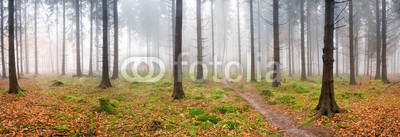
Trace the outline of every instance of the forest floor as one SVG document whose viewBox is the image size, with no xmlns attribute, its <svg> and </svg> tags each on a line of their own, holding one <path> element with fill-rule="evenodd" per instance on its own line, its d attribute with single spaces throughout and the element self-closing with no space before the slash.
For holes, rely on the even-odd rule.
<svg viewBox="0 0 400 137">
<path fill-rule="evenodd" d="M 361 85 L 353 86 L 348 85 L 347 77 L 335 77 L 335 96 L 338 104 L 345 112 L 336 114 L 334 118 L 321 117 L 310 124 L 301 128 L 296 128 L 317 114 L 314 109 L 318 102 L 321 79 L 313 76 L 306 82 L 301 82 L 296 78 L 284 78 L 279 88 L 272 88 L 270 83 L 218 83 L 208 82 L 200 84 L 192 82 L 184 82 L 184 89 L 187 97 L 183 100 L 173 101 L 171 98 L 173 86 L 170 77 L 155 83 L 132 83 L 121 80 L 112 80 L 113 88 L 103 90 L 97 87 L 100 81 L 100 77 L 84 77 L 80 78 L 69 76 L 46 76 L 34 77 L 28 76 L 19 81 L 21 87 L 25 90 L 24 94 L 14 95 L 7 95 L 8 79 L 0 79 L 0 136 L 36 136 L 40 135 L 47 136 L 51 135 L 66 136 L 198 136 L 280 136 L 284 135 L 299 136 L 400 136 L 400 127 L 400 77 L 392 77 L 393 85 L 387 85 L 377 81 L 366 78 L 358 78 Z M 102 112 L 98 101 L 103 98 L 108 99 L 116 111 Z M 52 85 L 58 81 L 63 82 L 62 86 Z"/>
</svg>

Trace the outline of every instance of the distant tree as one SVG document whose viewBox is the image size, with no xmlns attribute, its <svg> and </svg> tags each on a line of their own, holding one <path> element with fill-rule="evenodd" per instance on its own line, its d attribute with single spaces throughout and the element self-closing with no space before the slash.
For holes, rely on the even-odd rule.
<svg viewBox="0 0 400 137">
<path fill-rule="evenodd" d="M 75 19 L 76 23 L 76 54 L 77 58 L 76 63 L 77 74 L 75 74 L 79 77 L 81 77 L 82 76 L 81 67 L 80 47 L 80 20 L 79 22 L 80 18 L 80 4 L 79 0 L 75 0 L 75 12 L 76 16 L 75 14 L 76 21 Z"/>
<path fill-rule="evenodd" d="M 305 44 L 304 36 L 305 32 L 304 34 L 304 0 L 301 0 L 300 3 L 300 15 L 301 13 L 300 17 L 301 31 L 301 81 L 305 81 L 307 80 L 306 73 L 306 69 L 305 64 L 306 66 L 305 57 L 305 51 L 304 42 Z"/>
<path fill-rule="evenodd" d="M 212 62 L 216 62 L 215 53 L 215 34 L 214 19 L 215 21 L 214 16 L 214 0 L 210 0 L 211 4 L 210 8 L 212 9 L 210 9 L 211 13 L 211 30 L 212 40 L 211 38 L 212 44 Z M 216 65 L 215 64 L 217 63 L 213 63 L 212 66 L 212 76 L 216 75 L 215 74 Z"/>
<path fill-rule="evenodd" d="M 108 52 L 108 42 L 107 44 L 108 38 L 108 9 L 107 0 L 102 0 L 102 4 L 103 22 L 103 48 L 102 46 L 103 52 L 102 62 L 103 66 L 102 75 L 102 80 L 99 86 L 99 87 L 104 89 L 107 88 L 112 87 L 109 76 L 109 69 Z"/>
<path fill-rule="evenodd" d="M 335 0 L 325 0 L 325 30 L 324 39 L 323 60 L 323 64 L 324 64 L 323 68 L 322 87 L 319 102 L 316 108 L 319 112 L 316 116 L 326 115 L 330 117 L 333 117 L 335 113 L 339 113 L 339 108 L 336 103 L 334 95 L 334 87 L 333 70 L 334 56 L 333 58 L 334 43 L 333 39 L 334 31 L 334 23 L 335 15 L 334 17 L 335 7 Z"/>
<path fill-rule="evenodd" d="M 205 81 L 204 80 L 203 69 L 203 64 L 202 66 L 203 60 L 203 46 L 202 29 L 202 21 L 201 4 L 201 0 L 196 0 L 196 13 L 197 31 L 197 66 L 197 74 L 196 81 L 201 82 Z"/>
<path fill-rule="evenodd" d="M 376 0 L 376 38 L 377 42 L 376 49 L 377 47 L 376 54 L 377 60 L 376 64 L 376 68 L 375 79 L 381 79 L 381 43 L 381 29 L 380 10 L 380 1 L 382 0 Z"/>
<path fill-rule="evenodd" d="M 62 6 L 63 10 L 63 31 L 62 46 L 62 62 L 61 75 L 65 75 L 66 69 L 66 0 L 64 0 L 62 1 L 63 7 Z"/>
<path fill-rule="evenodd" d="M 8 34 L 9 41 L 8 39 L 9 45 L 9 86 L 9 93 L 12 94 L 18 94 L 19 91 L 21 91 L 21 89 L 19 86 L 17 78 L 16 69 L 15 59 L 14 40 L 14 0 L 9 0 L 8 3 L 8 13 L 9 13 L 8 17 L 9 35 Z"/>
<path fill-rule="evenodd" d="M 118 62 L 119 60 L 119 55 L 118 38 L 119 29 L 118 22 L 118 0 L 114 0 L 113 4 L 114 22 L 114 54 L 114 59 L 113 72 L 112 79 L 116 79 L 118 78 L 119 68 Z"/>
<path fill-rule="evenodd" d="M 183 0 L 176 0 L 176 16 L 175 39 L 175 44 L 173 57 L 174 63 L 173 67 L 174 85 L 174 89 L 173 94 L 172 96 L 174 100 L 181 99 L 185 97 L 185 94 L 183 90 L 182 83 L 182 54 L 181 56 L 182 50 L 182 32 L 183 6 Z"/>
<path fill-rule="evenodd" d="M 382 0 L 382 82 L 386 84 L 390 84 L 391 83 L 388 79 L 387 72 L 387 39 L 387 21 L 386 4 L 386 0 Z"/>
<path fill-rule="evenodd" d="M 237 22 L 238 38 L 238 58 L 239 64 L 242 64 L 241 59 L 241 55 L 242 57 L 241 52 L 241 34 L 240 19 L 240 4 L 239 0 L 236 1 L 237 18 Z"/>
<path fill-rule="evenodd" d="M 275 64 L 274 67 L 274 74 L 272 86 L 274 87 L 278 87 L 280 84 L 280 53 L 279 36 L 279 0 L 273 0 L 273 26 L 274 44 L 274 62 L 278 64 Z"/>
<path fill-rule="evenodd" d="M 251 44 L 250 49 L 251 47 L 251 54 L 250 52 L 251 56 L 251 82 L 256 82 L 255 69 L 255 55 L 254 38 L 255 40 L 254 35 L 254 22 L 253 13 L 254 15 L 253 10 L 253 0 L 249 0 L 250 4 L 249 2 L 250 8 L 250 28 L 251 38 L 250 40 Z"/>
<path fill-rule="evenodd" d="M 90 0 L 90 18 L 89 16 L 90 20 L 90 51 L 89 55 L 90 53 L 89 62 L 89 74 L 87 75 L 92 76 L 93 76 L 93 22 L 94 18 L 93 16 L 94 4 L 94 0 Z"/>
<path fill-rule="evenodd" d="M 4 11 L 4 7 L 3 3 L 4 4 L 3 0 L 1 0 L 0 3 L 1 4 L 0 11 L 1 17 L 0 26 L 1 48 L 1 59 L 2 67 L 1 65 L 2 69 L 2 79 L 7 78 L 6 69 L 5 59 L 4 52 L 4 23 L 3 25 L 4 20 L 3 9 Z"/>
<path fill-rule="evenodd" d="M 350 85 L 357 85 L 356 81 L 355 80 L 355 65 L 354 44 L 354 31 L 353 26 L 354 28 L 353 15 L 353 1 L 351 0 L 349 0 L 349 40 L 350 44 L 349 42 L 350 62 Z"/>
<path fill-rule="evenodd" d="M 34 29 L 35 33 L 34 38 L 35 36 L 34 40 L 35 38 L 35 76 L 39 75 L 38 64 L 38 45 L 37 30 L 37 19 L 38 3 L 39 1 L 38 0 L 34 0 Z"/>
</svg>

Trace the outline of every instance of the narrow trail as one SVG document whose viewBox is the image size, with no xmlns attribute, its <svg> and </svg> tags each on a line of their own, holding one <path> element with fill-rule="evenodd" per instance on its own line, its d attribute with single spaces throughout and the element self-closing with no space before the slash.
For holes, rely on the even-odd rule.
<svg viewBox="0 0 400 137">
<path fill-rule="evenodd" d="M 320 137 L 318 136 L 324 137 L 335 136 L 333 132 L 328 130 L 324 128 L 320 128 L 308 127 L 298 128 L 298 122 L 294 120 L 275 110 L 268 104 L 267 103 L 259 93 L 256 88 L 249 84 L 244 82 L 241 84 L 249 90 L 244 91 L 234 86 L 233 86 L 226 81 L 225 81 L 223 82 L 225 86 L 231 89 L 239 95 L 245 100 L 257 111 L 265 117 L 274 127 L 278 128 L 279 132 L 284 132 L 286 136 L 297 137 Z"/>
</svg>

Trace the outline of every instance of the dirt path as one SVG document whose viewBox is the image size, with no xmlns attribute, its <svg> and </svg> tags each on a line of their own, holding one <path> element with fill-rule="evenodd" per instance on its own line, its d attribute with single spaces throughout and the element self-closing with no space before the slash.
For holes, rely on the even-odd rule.
<svg viewBox="0 0 400 137">
<path fill-rule="evenodd" d="M 280 132 L 284 132 L 286 136 L 301 137 L 309 137 L 322 136 L 324 137 L 335 136 L 333 132 L 321 127 L 310 127 L 298 128 L 298 122 L 294 120 L 275 110 L 269 105 L 267 103 L 259 93 L 256 88 L 251 85 L 247 83 L 243 82 L 242 85 L 249 90 L 244 91 L 232 85 L 225 81 L 224 85 L 234 91 L 244 99 L 256 110 L 264 116 L 272 125 L 280 130 Z"/>
</svg>

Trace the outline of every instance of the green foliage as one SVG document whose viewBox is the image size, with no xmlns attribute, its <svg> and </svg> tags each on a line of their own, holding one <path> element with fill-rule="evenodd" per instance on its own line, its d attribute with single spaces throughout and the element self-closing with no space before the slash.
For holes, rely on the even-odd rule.
<svg viewBox="0 0 400 137">
<path fill-rule="evenodd" d="M 99 112 L 107 112 L 109 114 L 113 114 L 113 115 L 117 114 L 117 112 L 113 105 L 111 104 L 109 100 L 102 98 L 100 100 L 99 98 L 100 107 L 98 109 Z"/>
<path fill-rule="evenodd" d="M 202 84 L 196 84 L 192 87 L 201 88 L 199 87 L 204 87 L 204 85 Z"/>
<path fill-rule="evenodd" d="M 25 97 L 26 95 L 22 90 L 18 90 L 17 96 L 20 97 Z"/>
<path fill-rule="evenodd" d="M 307 93 L 310 91 L 308 90 L 302 85 L 298 83 L 295 83 L 295 82 L 291 84 L 294 89 L 296 93 L 300 94 Z"/>
<path fill-rule="evenodd" d="M 214 124 L 217 124 L 220 120 L 217 116 L 213 115 L 207 115 L 205 116 L 199 116 L 197 119 L 197 121 L 205 122 L 208 121 Z"/>
<path fill-rule="evenodd" d="M 224 94 L 224 90 L 223 89 L 215 88 L 216 89 L 212 89 L 211 92 L 213 94 L 218 94 L 219 95 Z"/>
<path fill-rule="evenodd" d="M 292 100 L 296 99 L 292 96 L 287 95 L 280 97 L 276 98 L 276 102 L 280 104 L 293 104 L 295 101 Z"/>
<path fill-rule="evenodd" d="M 271 90 L 262 90 L 261 93 L 261 95 L 266 96 L 264 97 L 269 98 L 273 96 L 273 94 Z"/>
<path fill-rule="evenodd" d="M 189 114 L 193 116 L 200 115 L 204 113 L 204 110 L 199 108 L 190 108 L 189 110 Z"/>
<path fill-rule="evenodd" d="M 234 113 L 238 111 L 239 111 L 239 109 L 234 107 L 218 107 L 217 106 L 216 111 L 222 114 L 230 113 Z"/>
<path fill-rule="evenodd" d="M 347 92 L 342 92 L 338 93 L 338 97 L 342 99 L 364 99 L 365 97 L 364 98 L 364 93 L 358 92 L 349 92 L 345 91 Z"/>
<path fill-rule="evenodd" d="M 53 82 L 51 86 L 54 87 L 65 86 L 63 85 L 65 84 L 60 81 L 57 80 L 53 81 Z"/>
<path fill-rule="evenodd" d="M 229 127 L 230 130 L 234 130 L 238 128 L 239 123 L 231 121 L 228 121 L 224 123 Z"/>
<path fill-rule="evenodd" d="M 69 127 L 68 126 L 63 124 L 64 125 L 59 126 L 61 127 L 56 127 L 56 130 L 61 131 L 65 131 L 69 130 Z"/>
</svg>

